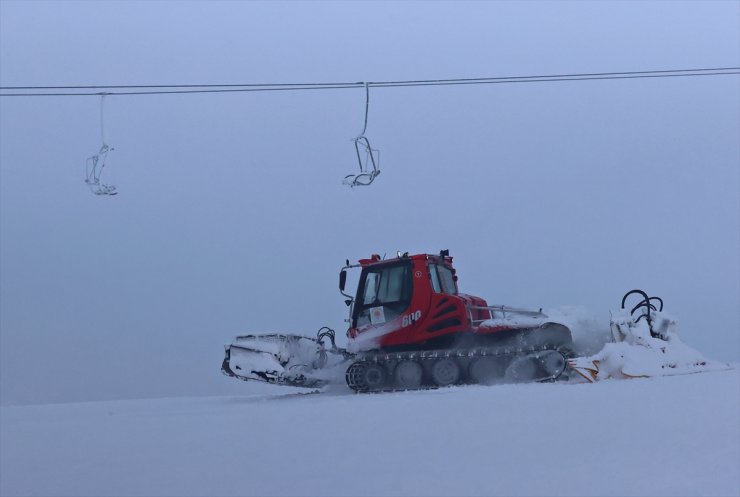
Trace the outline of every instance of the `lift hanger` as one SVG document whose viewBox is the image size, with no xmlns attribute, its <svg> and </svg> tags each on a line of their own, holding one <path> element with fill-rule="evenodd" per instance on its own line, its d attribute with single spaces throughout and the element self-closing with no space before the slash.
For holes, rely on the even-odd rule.
<svg viewBox="0 0 740 497">
<path fill-rule="evenodd" d="M 364 82 L 365 87 L 366 99 L 364 125 L 363 129 L 359 136 L 353 139 L 355 147 L 360 173 L 345 176 L 343 183 L 351 187 L 360 186 L 369 186 L 380 173 L 379 167 L 380 157 L 380 151 L 372 148 L 368 139 L 365 135 L 368 120 L 369 102 L 369 87 L 367 82 Z"/>
<path fill-rule="evenodd" d="M 101 140 L 102 143 L 98 153 L 86 159 L 86 177 L 85 182 L 95 195 L 103 195 L 112 196 L 118 193 L 115 186 L 101 183 L 100 178 L 109 152 L 115 150 L 106 144 L 104 125 L 104 100 L 107 93 L 100 93 L 101 98 L 100 105 L 100 118 Z"/>
</svg>

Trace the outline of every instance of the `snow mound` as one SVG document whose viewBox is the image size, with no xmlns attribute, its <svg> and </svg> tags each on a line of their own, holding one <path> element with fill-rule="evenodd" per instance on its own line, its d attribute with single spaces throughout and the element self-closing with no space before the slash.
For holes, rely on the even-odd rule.
<svg viewBox="0 0 740 497">
<path fill-rule="evenodd" d="M 613 342 L 605 344 L 599 352 L 590 356 L 571 359 L 568 364 L 584 378 L 590 382 L 612 378 L 620 379 L 624 378 L 666 376 L 717 370 L 731 369 L 730 365 L 706 359 L 702 354 L 681 341 L 677 332 L 677 321 L 665 312 L 653 312 L 650 319 L 634 319 L 627 310 L 612 311 L 611 327 Z"/>
</svg>

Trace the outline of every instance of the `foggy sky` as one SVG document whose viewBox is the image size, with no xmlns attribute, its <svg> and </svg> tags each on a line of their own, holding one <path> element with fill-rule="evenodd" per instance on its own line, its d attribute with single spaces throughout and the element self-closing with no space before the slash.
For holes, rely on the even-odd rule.
<svg viewBox="0 0 740 497">
<path fill-rule="evenodd" d="M 106 134 L 113 151 L 102 180 L 119 186 L 114 198 L 94 197 L 84 183 L 84 161 L 100 148 L 98 97 L 0 98 L 0 400 L 3 404 L 113 398 L 239 393 L 245 386 L 219 374 L 224 345 L 238 332 L 277 331 L 310 334 L 325 324 L 344 334 L 346 308 L 337 289 L 337 273 L 343 262 L 379 253 L 452 251 L 462 291 L 498 304 L 535 307 L 582 304 L 605 322 L 625 292 L 637 287 L 664 299 L 684 341 L 716 360 L 740 359 L 740 100 L 737 75 L 637 80 L 372 89 L 367 135 L 381 152 L 381 174 L 371 187 L 349 190 L 340 180 L 357 168 L 351 139 L 363 128 L 364 92 L 360 89 L 308 92 L 110 97 L 106 100 Z M 740 66 L 740 8 L 738 2 L 361 2 L 5 2 L 0 2 L 0 83 L 4 85 L 275 83 L 453 78 Z"/>
</svg>

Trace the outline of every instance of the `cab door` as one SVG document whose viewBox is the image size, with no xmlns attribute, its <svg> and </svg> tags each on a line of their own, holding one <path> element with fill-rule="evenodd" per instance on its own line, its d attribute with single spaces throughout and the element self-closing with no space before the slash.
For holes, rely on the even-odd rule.
<svg viewBox="0 0 740 497">
<path fill-rule="evenodd" d="M 380 265 L 371 266 L 364 269 L 359 282 L 357 297 L 355 303 L 352 326 L 357 329 L 360 333 L 368 329 L 381 327 L 392 328 L 397 320 L 400 324 L 400 317 L 409 307 L 413 295 L 411 275 L 411 261 L 407 260 Z"/>
</svg>

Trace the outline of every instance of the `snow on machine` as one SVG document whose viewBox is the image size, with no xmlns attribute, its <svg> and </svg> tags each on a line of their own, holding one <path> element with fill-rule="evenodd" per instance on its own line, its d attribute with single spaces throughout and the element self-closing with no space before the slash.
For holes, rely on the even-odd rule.
<svg viewBox="0 0 740 497">
<path fill-rule="evenodd" d="M 663 312 L 663 300 L 659 297 L 649 297 L 644 291 L 636 289 L 625 294 L 622 300 L 620 309 L 611 313 L 611 322 L 612 342 L 606 344 L 602 350 L 593 356 L 572 358 L 568 362 L 569 367 L 589 382 L 611 378 L 619 379 L 626 378 L 666 376 L 724 369 L 729 366 L 705 359 L 700 353 L 682 342 L 677 335 L 677 320 Z M 642 298 L 630 309 L 624 307 L 629 299 L 636 295 Z"/>
<path fill-rule="evenodd" d="M 459 292 L 456 273 L 448 250 L 443 250 L 437 255 L 399 253 L 396 258 L 384 259 L 375 254 L 352 265 L 347 261 L 340 273 L 339 288 L 349 309 L 348 344 L 346 348 L 336 347 L 334 330 L 326 327 L 320 329 L 316 338 L 287 334 L 247 335 L 238 337 L 226 349 L 221 372 L 235 378 L 311 388 L 325 386 L 342 373 L 349 388 L 359 392 L 422 389 L 459 384 L 480 383 L 550 381 L 567 377 L 568 359 L 572 357 L 572 335 L 567 326 L 552 321 L 541 311 L 489 305 L 484 299 Z M 355 296 L 345 293 L 347 271 L 354 268 L 361 270 Z"/>
</svg>

